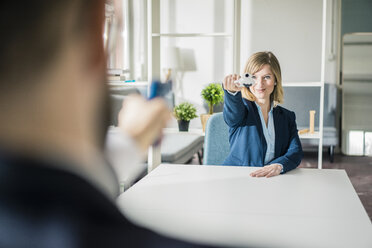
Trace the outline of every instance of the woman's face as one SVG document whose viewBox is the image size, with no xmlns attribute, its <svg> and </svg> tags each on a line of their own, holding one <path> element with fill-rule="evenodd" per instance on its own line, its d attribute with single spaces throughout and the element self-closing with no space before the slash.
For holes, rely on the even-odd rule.
<svg viewBox="0 0 372 248">
<path fill-rule="evenodd" d="M 270 65 L 265 64 L 258 72 L 257 72 L 252 75 L 252 77 L 255 81 L 254 85 L 250 86 L 250 90 L 253 94 L 258 100 L 270 100 L 270 96 L 274 89 L 275 82 L 275 78 L 273 73 L 272 73 Z"/>
</svg>

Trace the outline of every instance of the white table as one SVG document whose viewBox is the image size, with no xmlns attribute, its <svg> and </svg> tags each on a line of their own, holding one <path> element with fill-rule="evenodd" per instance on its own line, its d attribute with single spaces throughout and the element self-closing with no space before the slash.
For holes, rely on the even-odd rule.
<svg viewBox="0 0 372 248">
<path fill-rule="evenodd" d="M 134 222 L 160 233 L 183 239 L 222 245 L 232 245 L 242 247 L 338 247 L 372 247 L 372 224 L 344 170 L 296 169 L 284 175 L 271 178 L 252 178 L 248 174 L 257 168 L 247 167 L 236 167 L 163 164 L 119 197 L 118 203 L 126 216 Z"/>
</svg>

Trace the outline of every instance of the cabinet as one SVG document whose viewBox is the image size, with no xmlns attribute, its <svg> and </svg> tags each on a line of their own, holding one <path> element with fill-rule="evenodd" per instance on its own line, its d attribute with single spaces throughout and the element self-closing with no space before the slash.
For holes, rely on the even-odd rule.
<svg viewBox="0 0 372 248">
<path fill-rule="evenodd" d="M 372 116 L 367 113 L 372 113 L 372 76 L 371 72 L 372 62 L 372 32 L 367 33 L 348 33 L 343 36 L 342 47 L 342 123 L 342 153 L 349 155 L 361 155 L 372 156 Z"/>
</svg>

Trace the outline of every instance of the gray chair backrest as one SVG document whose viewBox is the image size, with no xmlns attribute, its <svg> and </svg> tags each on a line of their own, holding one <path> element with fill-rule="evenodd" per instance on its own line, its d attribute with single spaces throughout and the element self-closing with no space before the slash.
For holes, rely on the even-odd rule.
<svg viewBox="0 0 372 248">
<path fill-rule="evenodd" d="M 109 98 L 110 103 L 109 103 L 111 108 L 110 119 L 110 125 L 118 126 L 118 114 L 122 107 L 123 100 L 125 99 L 127 95 L 134 94 L 140 94 L 140 92 L 137 88 L 131 87 L 119 87 L 117 88 L 111 88 L 109 89 L 110 99 Z"/>
<path fill-rule="evenodd" d="M 118 126 L 118 114 L 120 111 L 122 107 L 123 100 L 125 99 L 125 96 L 121 95 L 110 95 L 110 103 L 111 107 L 110 120 L 110 125 Z"/>
<path fill-rule="evenodd" d="M 228 127 L 223 118 L 223 113 L 214 113 L 209 119 L 206 126 L 205 135 L 204 148 L 203 165 L 221 165 L 226 158 L 230 150 L 229 141 L 229 136 Z"/>
</svg>

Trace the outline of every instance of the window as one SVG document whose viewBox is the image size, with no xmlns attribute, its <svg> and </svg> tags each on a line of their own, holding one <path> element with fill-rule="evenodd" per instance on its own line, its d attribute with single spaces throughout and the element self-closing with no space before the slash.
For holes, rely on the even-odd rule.
<svg viewBox="0 0 372 248">
<path fill-rule="evenodd" d="M 348 141 L 348 149 L 347 154 L 350 155 L 359 155 L 372 156 L 372 132 L 359 131 L 355 130 L 351 130 L 350 132 L 349 130 Z"/>
<path fill-rule="evenodd" d="M 105 9 L 105 30 L 103 40 L 104 38 L 105 43 L 109 40 L 108 33 L 109 28 L 118 28 L 118 30 L 115 30 L 116 34 L 110 38 L 116 39 L 108 42 L 113 42 L 115 45 L 110 49 L 107 64 L 107 68 L 110 70 L 114 69 L 117 70 L 127 72 L 130 70 L 130 65 L 129 60 L 130 56 L 130 52 L 129 48 L 130 44 L 129 40 L 128 31 L 129 19 L 128 0 L 121 0 L 119 4 L 114 6 L 113 4 L 106 4 Z M 122 19 L 122 25 L 118 25 L 115 23 L 118 27 L 113 27 L 113 24 L 117 19 Z"/>
<path fill-rule="evenodd" d="M 372 132 L 365 132 L 364 137 L 364 155 L 368 156 L 372 156 Z"/>
</svg>

